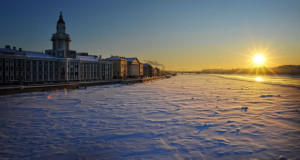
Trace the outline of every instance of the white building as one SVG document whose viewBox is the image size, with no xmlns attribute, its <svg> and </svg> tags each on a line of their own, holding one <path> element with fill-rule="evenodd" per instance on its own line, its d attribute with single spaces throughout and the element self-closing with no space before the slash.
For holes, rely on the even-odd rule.
<svg viewBox="0 0 300 160">
<path fill-rule="evenodd" d="M 88 55 L 88 53 L 77 53 L 76 60 L 77 58 L 80 62 L 79 74 L 80 74 L 79 80 L 84 81 L 96 80 L 101 79 L 112 79 L 113 77 L 113 66 L 112 62 L 105 61 L 97 56 L 93 55 Z"/>
<path fill-rule="evenodd" d="M 105 80 L 113 79 L 113 63 L 108 61 L 106 61 L 102 59 L 100 59 L 100 79 Z"/>
<path fill-rule="evenodd" d="M 53 57 L 54 56 L 47 55 L 41 52 L 25 51 L 20 50 L 22 49 L 16 50 L 15 48 L 11 49 L 8 45 L 4 48 L 0 48 L 0 84 L 21 83 L 32 83 L 55 82 L 68 80 L 66 73 L 66 60 Z"/>
</svg>

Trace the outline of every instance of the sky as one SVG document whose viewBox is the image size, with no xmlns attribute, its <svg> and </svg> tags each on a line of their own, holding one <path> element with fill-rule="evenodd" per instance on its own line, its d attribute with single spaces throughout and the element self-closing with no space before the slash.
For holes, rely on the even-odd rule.
<svg viewBox="0 0 300 160">
<path fill-rule="evenodd" d="M 56 32 L 56 23 L 62 10 L 67 32 L 71 38 L 70 49 L 95 55 L 100 55 L 104 58 L 114 55 L 129 57 L 136 57 L 143 62 L 150 60 L 163 64 L 166 70 L 179 70 L 188 71 L 212 68 L 225 68 L 223 69 L 253 67 L 252 58 L 257 51 L 266 55 L 266 66 L 270 67 L 291 64 L 300 65 L 300 0 L 294 0 L 84 0 L 2 0 L 0 4 L 0 47 L 4 49 L 5 45 L 20 47 L 24 50 L 43 51 L 52 47 L 50 39 L 52 34 Z"/>
</svg>

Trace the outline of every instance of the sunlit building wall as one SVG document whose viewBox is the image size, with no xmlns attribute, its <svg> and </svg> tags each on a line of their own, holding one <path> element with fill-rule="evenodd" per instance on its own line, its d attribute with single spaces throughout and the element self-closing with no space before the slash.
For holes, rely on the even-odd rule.
<svg viewBox="0 0 300 160">
<path fill-rule="evenodd" d="M 142 73 L 141 75 L 141 69 L 140 71 L 141 64 L 139 60 L 135 57 L 133 58 L 126 58 L 127 62 L 127 76 L 130 77 L 139 77 L 143 75 Z"/>
<path fill-rule="evenodd" d="M 113 56 L 110 57 L 105 59 L 107 61 L 108 61 L 112 62 L 113 66 L 113 78 L 119 79 L 120 78 L 126 78 L 127 76 L 127 59 L 126 61 L 125 57 Z"/>
<path fill-rule="evenodd" d="M 143 63 L 140 63 L 139 69 L 139 73 L 140 75 L 138 76 L 143 77 L 144 76 L 143 67 Z"/>
</svg>

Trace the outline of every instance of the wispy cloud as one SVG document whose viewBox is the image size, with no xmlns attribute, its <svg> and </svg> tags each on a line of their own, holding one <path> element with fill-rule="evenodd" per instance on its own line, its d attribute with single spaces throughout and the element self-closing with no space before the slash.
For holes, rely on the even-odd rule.
<svg viewBox="0 0 300 160">
<path fill-rule="evenodd" d="M 159 66 L 164 67 L 164 65 L 154 60 L 155 61 L 151 60 L 143 60 L 145 64 L 146 63 L 147 63 L 154 66 Z"/>
</svg>

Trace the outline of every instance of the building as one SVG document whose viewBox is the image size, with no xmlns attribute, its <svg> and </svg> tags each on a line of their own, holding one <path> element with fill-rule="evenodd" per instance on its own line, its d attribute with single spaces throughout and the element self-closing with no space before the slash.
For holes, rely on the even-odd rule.
<svg viewBox="0 0 300 160">
<path fill-rule="evenodd" d="M 160 69 L 156 67 L 152 69 L 154 70 L 151 72 L 153 72 L 153 76 L 160 76 L 161 75 L 160 70 Z"/>
<path fill-rule="evenodd" d="M 113 78 L 118 79 L 123 78 L 127 78 L 127 59 L 126 61 L 125 57 L 115 56 L 111 56 L 111 57 L 104 59 L 107 61 L 112 62 L 113 66 Z"/>
<path fill-rule="evenodd" d="M 16 50 L 15 47 L 12 50 L 8 44 L 5 47 L 0 49 L 0 84 L 12 84 L 16 83 L 20 84 L 33 83 L 55 82 L 62 81 L 66 81 L 66 60 L 62 60 L 46 54 L 42 53 L 43 52 L 23 51 L 22 49 Z"/>
<path fill-rule="evenodd" d="M 88 53 L 75 53 L 77 54 L 76 59 L 78 59 L 80 63 L 79 67 L 80 65 L 79 71 L 80 75 L 79 80 L 84 81 L 99 80 L 106 79 L 112 79 L 113 77 L 113 63 L 108 61 L 106 61 L 97 56 L 93 55 L 88 55 Z"/>
<path fill-rule="evenodd" d="M 139 65 L 140 71 L 140 77 L 143 77 L 144 76 L 143 67 L 143 63 L 140 63 L 140 67 Z"/>
<path fill-rule="evenodd" d="M 77 53 L 76 59 L 79 60 L 79 71 L 80 75 L 79 80 L 83 81 L 87 81 L 96 80 L 100 79 L 100 65 L 98 56 L 88 55 L 88 53 Z"/>
<path fill-rule="evenodd" d="M 140 61 L 135 57 L 133 58 L 126 58 L 127 62 L 127 76 L 129 77 L 133 77 L 137 78 L 138 77 L 142 77 L 143 75 L 143 66 L 141 62 L 140 64 Z"/>
<path fill-rule="evenodd" d="M 113 63 L 102 59 L 97 56 L 92 55 L 88 55 L 88 53 L 80 53 L 76 54 L 77 51 L 69 50 L 69 43 L 71 40 L 68 34 L 65 33 L 65 23 L 61 12 L 56 27 L 56 33 L 53 34 L 51 39 L 52 43 L 52 49 L 44 51 L 46 52 L 23 51 L 22 48 L 16 49 L 16 47 L 10 48 L 10 46 L 6 44 L 5 48 L 0 48 L 0 84 L 19 84 L 40 83 L 57 82 L 80 81 L 87 81 L 105 79 L 111 79 L 113 75 Z M 125 68 L 124 72 L 127 73 L 127 60 L 122 68 Z"/>
<path fill-rule="evenodd" d="M 93 55 L 89 55 L 86 53 L 77 53 L 76 58 L 57 58 L 40 52 L 26 51 L 11 49 L 10 46 L 6 46 L 6 48 L 0 48 L 0 84 L 22 84 L 39 83 L 43 83 L 73 81 L 85 81 L 100 80 L 104 79 L 107 80 L 113 78 L 113 63 L 102 59 L 97 56 Z"/>
<path fill-rule="evenodd" d="M 146 77 L 152 77 L 153 75 L 153 68 L 150 64 L 146 63 L 144 64 L 143 65 L 143 75 Z"/>
</svg>

